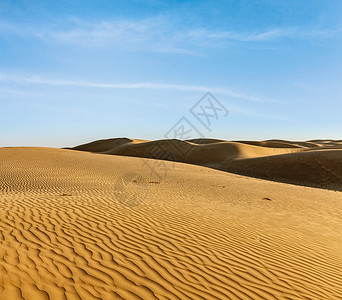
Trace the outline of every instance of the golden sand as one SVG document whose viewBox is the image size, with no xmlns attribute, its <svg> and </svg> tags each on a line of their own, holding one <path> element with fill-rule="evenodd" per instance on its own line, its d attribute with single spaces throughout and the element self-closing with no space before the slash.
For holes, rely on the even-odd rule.
<svg viewBox="0 0 342 300">
<path fill-rule="evenodd" d="M 157 179 L 144 164 L 141 158 L 48 148 L 0 148 L 0 299 L 263 299 L 342 299 L 342 192 L 264 180 L 234 174 L 201 166 L 182 163 L 164 162 L 170 169 L 162 180 Z M 218 168 L 217 164 L 231 168 L 241 160 L 246 171 L 248 161 L 269 157 L 272 166 L 279 161 L 279 155 L 304 155 L 296 161 L 310 161 L 308 146 L 280 147 L 237 142 L 216 141 L 209 144 L 186 142 L 191 147 L 197 147 L 192 154 L 192 162 Z M 118 146 L 126 149 L 101 148 L 99 152 L 123 152 L 127 155 L 150 141 L 129 141 Z M 336 146 L 328 159 L 337 159 L 334 167 L 338 178 L 339 157 Z M 217 157 L 208 157 L 206 147 L 214 147 Z M 248 166 L 253 172 L 264 165 L 253 162 Z M 222 142 L 229 157 L 222 161 Z M 273 173 L 273 180 L 285 173 L 277 166 L 278 173 Z M 287 171 L 286 176 L 295 181 L 298 176 Z M 326 149 L 318 154 L 324 156 L 332 150 Z M 235 165 L 238 172 L 243 168 Z M 292 168 L 300 168 L 294 163 Z"/>
</svg>

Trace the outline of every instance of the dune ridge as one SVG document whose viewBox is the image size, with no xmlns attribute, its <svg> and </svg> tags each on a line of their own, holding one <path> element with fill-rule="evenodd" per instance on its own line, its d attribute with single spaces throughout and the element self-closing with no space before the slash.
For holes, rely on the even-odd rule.
<svg viewBox="0 0 342 300">
<path fill-rule="evenodd" d="M 216 169 L 248 176 L 294 184 L 342 191 L 342 142 L 338 140 L 314 140 L 302 142 L 298 141 L 273 140 L 263 141 L 227 141 L 215 139 L 202 139 L 183 140 L 170 139 L 153 141 L 135 140 L 124 138 L 118 138 L 98 141 L 78 146 L 70 149 L 76 150 L 126 156 L 141 157 L 168 160 L 210 167 Z M 96 145 L 101 144 L 101 149 Z"/>
<path fill-rule="evenodd" d="M 241 299 L 342 299 L 342 238 L 340 229 L 342 224 L 342 205 L 340 192 L 297 186 L 251 178 L 189 164 L 165 162 L 174 166 L 165 179 L 158 183 L 143 165 L 140 158 L 47 148 L 0 148 L 0 229 L 0 299 Z M 118 195 L 125 196 L 135 192 L 141 183 L 132 180 L 123 190 L 117 190 L 117 182 L 123 174 L 137 173 L 144 178 L 148 193 L 139 206 L 131 207 L 122 204 Z"/>
</svg>

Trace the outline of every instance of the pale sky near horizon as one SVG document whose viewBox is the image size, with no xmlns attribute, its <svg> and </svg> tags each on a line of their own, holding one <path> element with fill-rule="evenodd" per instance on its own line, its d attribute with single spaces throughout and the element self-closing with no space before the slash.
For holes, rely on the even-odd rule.
<svg viewBox="0 0 342 300">
<path fill-rule="evenodd" d="M 51 1 L 25 0 L 1 0 L 0 5 L 0 146 L 37 146 L 66 147 L 104 138 L 121 137 L 148 139 L 161 139 L 184 116 L 203 136 L 231 140 L 247 140 L 280 139 L 305 140 L 323 138 L 341 139 L 342 85 L 342 1 L 305 0 L 297 1 L 272 0 L 254 1 L 241 0 L 221 1 L 172 1 L 152 0 L 148 1 L 70 0 Z M 217 119 L 212 118 L 210 132 L 189 111 L 208 90 L 230 113 L 225 117 L 219 114 Z"/>
</svg>

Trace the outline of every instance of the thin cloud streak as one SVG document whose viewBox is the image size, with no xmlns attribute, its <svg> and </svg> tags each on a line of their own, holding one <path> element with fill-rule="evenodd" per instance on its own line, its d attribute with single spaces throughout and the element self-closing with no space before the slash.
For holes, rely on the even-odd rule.
<svg viewBox="0 0 342 300">
<path fill-rule="evenodd" d="M 210 31 L 206 29 L 199 29 L 191 31 L 187 33 L 188 37 L 203 39 L 209 39 L 224 40 L 224 39 L 243 42 L 252 42 L 271 41 L 276 39 L 285 38 L 301 39 L 312 38 L 329 38 L 341 33 L 341 29 L 337 28 L 329 29 L 312 29 L 290 28 L 274 28 L 266 31 L 250 33 L 242 33 L 227 31 L 220 32 L 216 32 Z"/>
<path fill-rule="evenodd" d="M 278 103 L 282 103 L 277 100 L 268 99 L 264 99 L 257 97 L 236 92 L 228 88 L 214 87 L 195 85 L 168 84 L 164 83 L 106 83 L 92 82 L 57 80 L 46 79 L 39 76 L 20 77 L 12 76 L 5 76 L 0 74 L 0 81 L 7 82 L 21 83 L 42 84 L 60 86 L 67 86 L 80 87 L 91 88 L 114 89 L 142 89 L 165 90 L 175 90 L 191 92 L 206 92 L 208 91 L 229 96 L 234 98 L 256 102 L 265 103 L 265 102 Z"/>
</svg>

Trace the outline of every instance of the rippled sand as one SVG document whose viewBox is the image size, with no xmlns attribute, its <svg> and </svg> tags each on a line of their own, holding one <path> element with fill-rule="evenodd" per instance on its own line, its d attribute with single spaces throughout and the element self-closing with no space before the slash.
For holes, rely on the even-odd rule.
<svg viewBox="0 0 342 300">
<path fill-rule="evenodd" d="M 241 176 L 201 166 L 170 162 L 162 162 L 169 169 L 162 178 L 155 175 L 149 166 L 159 167 L 156 160 L 49 148 L 0 148 L 0 299 L 250 299 L 342 299 L 342 192 L 295 185 Z M 269 151 L 276 153 L 282 149 L 243 144 L 247 147 L 263 147 L 266 157 Z M 287 156 L 300 148 L 286 148 Z M 304 150 L 295 154 L 306 155 Z"/>
</svg>

